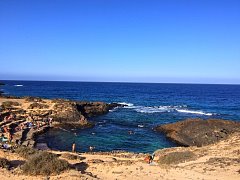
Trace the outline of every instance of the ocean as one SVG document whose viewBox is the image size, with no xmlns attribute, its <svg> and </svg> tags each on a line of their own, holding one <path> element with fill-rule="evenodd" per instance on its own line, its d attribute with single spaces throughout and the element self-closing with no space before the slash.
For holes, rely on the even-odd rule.
<svg viewBox="0 0 240 180">
<path fill-rule="evenodd" d="M 186 84 L 169 84 L 135 83 L 76 82 L 25 81 L 0 81 L 7 85 L 0 87 L 3 92 L 7 95 L 22 96 L 35 96 L 45 98 L 64 98 L 73 100 L 100 101 L 109 103 L 114 102 L 125 104 L 127 106 L 123 108 L 117 108 L 105 115 L 91 118 L 90 120 L 96 123 L 95 127 L 88 129 L 52 129 L 43 135 L 39 136 L 38 142 L 46 142 L 50 148 L 60 150 L 71 150 L 71 143 L 76 142 L 77 151 L 81 152 L 85 152 L 89 150 L 89 146 L 95 146 L 94 151 L 104 151 L 121 150 L 133 152 L 151 153 L 158 149 L 176 146 L 175 144 L 167 139 L 164 134 L 158 133 L 152 130 L 157 125 L 171 123 L 183 120 L 189 118 L 199 118 L 206 119 L 213 118 L 240 121 L 240 85 L 220 85 Z"/>
</svg>

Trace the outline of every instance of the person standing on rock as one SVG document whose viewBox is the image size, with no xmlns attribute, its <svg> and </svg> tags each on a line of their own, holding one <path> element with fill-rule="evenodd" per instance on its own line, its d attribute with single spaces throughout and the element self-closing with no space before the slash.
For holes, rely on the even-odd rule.
<svg viewBox="0 0 240 180">
<path fill-rule="evenodd" d="M 75 153 L 76 153 L 76 146 L 75 142 L 73 142 L 72 147 L 72 152 Z"/>
</svg>

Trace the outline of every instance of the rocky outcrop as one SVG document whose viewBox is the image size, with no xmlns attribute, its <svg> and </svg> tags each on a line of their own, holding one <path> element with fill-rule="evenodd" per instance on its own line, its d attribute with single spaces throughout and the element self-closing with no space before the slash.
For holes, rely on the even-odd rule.
<svg viewBox="0 0 240 180">
<path fill-rule="evenodd" d="M 88 117 L 96 116 L 105 114 L 109 112 L 109 110 L 122 105 L 115 103 L 109 104 L 102 102 L 85 102 L 77 101 L 79 102 L 64 100 L 55 100 L 55 104 L 52 111 L 51 117 L 53 117 L 55 121 L 59 122 L 58 126 L 71 126 L 83 128 L 87 127 L 91 127 L 95 124 L 92 122 L 88 121 Z"/>
<path fill-rule="evenodd" d="M 26 97 L 22 98 L 18 97 L 2 96 L 0 98 L 0 109 L 1 107 L 0 116 L 0 127 L 8 126 L 14 134 L 13 142 L 26 146 L 33 147 L 35 146 L 35 139 L 37 135 L 45 132 L 49 127 L 53 127 L 76 128 L 88 128 L 94 126 L 94 123 L 88 120 L 88 116 L 89 117 L 100 115 L 109 112 L 109 110 L 122 105 L 114 103 L 113 104 L 109 104 L 102 102 L 80 102 L 61 99 L 49 100 L 51 99 L 44 99 L 36 97 Z M 25 128 L 20 130 L 20 124 L 24 122 L 32 122 L 34 126 Z M 11 116 L 10 120 L 8 118 Z"/>
<path fill-rule="evenodd" d="M 180 145 L 187 146 L 202 146 L 214 143 L 227 138 L 229 135 L 237 131 L 240 131 L 240 123 L 238 122 L 231 121 L 225 120 L 211 119 L 207 120 L 197 119 L 190 119 L 186 120 L 170 124 L 162 125 L 156 127 L 155 129 L 156 131 L 165 133 L 168 138 Z"/>
<path fill-rule="evenodd" d="M 108 104 L 103 102 L 77 102 L 77 108 L 81 113 L 82 114 L 87 117 L 89 117 L 105 114 L 110 110 L 116 107 L 121 107 L 119 106 L 123 107 L 124 105 L 119 104 L 115 103 Z"/>
<path fill-rule="evenodd" d="M 55 126 L 65 126 L 83 128 L 90 127 L 94 125 L 94 124 L 87 119 L 78 108 L 77 103 L 72 101 L 66 101 L 60 100 L 62 101 L 55 101 L 55 105 L 54 105 L 51 113 L 51 117 L 55 120 L 54 121 L 58 123 L 57 125 L 55 122 Z"/>
<path fill-rule="evenodd" d="M 110 104 L 102 102 L 88 102 L 74 101 L 62 99 L 53 99 L 55 100 L 44 99 L 37 97 L 26 97 L 22 98 L 16 97 L 8 97 L 2 96 L 2 101 L 1 105 L 2 111 L 0 114 L 1 119 L 9 115 L 9 110 L 18 118 L 23 118 L 31 121 L 34 120 L 45 120 L 43 119 L 53 118 L 54 126 L 67 126 L 81 128 L 91 127 L 95 124 L 88 120 L 88 116 L 89 117 L 105 114 L 109 112 L 109 110 L 122 105 L 115 103 Z"/>
</svg>

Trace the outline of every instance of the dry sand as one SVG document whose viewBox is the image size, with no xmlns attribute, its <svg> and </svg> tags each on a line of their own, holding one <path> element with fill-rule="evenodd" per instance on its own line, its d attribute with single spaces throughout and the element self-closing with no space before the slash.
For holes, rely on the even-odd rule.
<svg viewBox="0 0 240 180">
<path fill-rule="evenodd" d="M 69 163 L 73 164 L 80 163 L 80 170 L 70 170 L 56 176 L 45 177 L 43 176 L 26 176 L 21 174 L 21 170 L 17 168 L 9 171 L 4 169 L 0 169 L 0 180 L 11 179 L 17 180 L 28 179 L 83 179 L 112 179 L 145 179 L 143 180 L 152 179 L 177 179 L 175 180 L 186 179 L 203 179 L 236 180 L 240 179 L 240 133 L 235 133 L 228 139 L 215 144 L 199 148 L 195 147 L 187 147 L 189 148 L 182 147 L 172 148 L 156 151 L 157 155 L 165 154 L 170 152 L 191 151 L 198 155 L 197 160 L 171 165 L 163 165 L 158 163 L 158 156 L 156 156 L 154 163 L 150 165 L 143 161 L 145 154 L 121 153 L 84 153 L 78 154 L 83 160 L 68 160 Z M 16 154 L 0 150 L 0 156 L 8 159 L 17 163 L 25 160 Z M 51 151 L 51 152 L 60 154 L 69 153 L 67 152 Z"/>
</svg>

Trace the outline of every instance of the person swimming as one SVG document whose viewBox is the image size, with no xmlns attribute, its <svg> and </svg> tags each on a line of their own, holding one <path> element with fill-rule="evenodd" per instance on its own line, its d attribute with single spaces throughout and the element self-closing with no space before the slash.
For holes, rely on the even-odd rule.
<svg viewBox="0 0 240 180">
<path fill-rule="evenodd" d="M 91 152 L 96 148 L 93 146 L 89 146 L 90 153 Z"/>
</svg>

